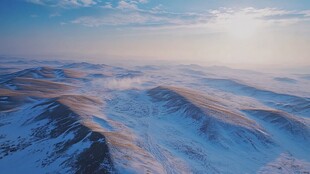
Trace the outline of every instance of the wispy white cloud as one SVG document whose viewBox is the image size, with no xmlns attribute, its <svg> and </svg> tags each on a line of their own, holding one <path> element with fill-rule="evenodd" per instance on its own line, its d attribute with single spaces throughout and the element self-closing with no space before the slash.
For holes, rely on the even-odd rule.
<svg viewBox="0 0 310 174">
<path fill-rule="evenodd" d="M 95 5 L 100 1 L 96 0 L 52 0 L 54 1 L 48 0 L 26 0 L 29 2 L 40 5 L 43 5 L 55 7 L 69 8 L 76 7 L 86 7 L 90 6 Z"/>
<path fill-rule="evenodd" d="M 114 13 L 100 17 L 93 17 L 91 16 L 81 17 L 72 21 L 71 22 L 75 24 L 81 24 L 85 26 L 91 27 L 95 27 L 104 25 L 109 26 L 124 26 L 135 25 L 146 26 L 167 25 L 175 25 L 179 24 L 184 21 L 176 18 L 173 19 L 166 16 L 161 16 L 155 15 L 148 13 L 143 13 L 136 11 L 132 11 L 134 12 L 118 13 Z"/>
<path fill-rule="evenodd" d="M 67 23 L 80 24 L 88 27 L 109 26 L 115 26 L 146 27 L 158 28 L 167 27 L 209 27 L 217 29 L 221 28 L 230 27 L 233 25 L 239 25 L 239 21 L 246 20 L 251 21 L 250 25 L 268 26 L 273 25 L 285 26 L 295 24 L 301 22 L 310 21 L 310 11 L 306 10 L 302 11 L 286 10 L 274 8 L 263 8 L 259 9 L 251 7 L 241 9 L 221 8 L 214 10 L 210 10 L 206 12 L 195 13 L 187 12 L 177 13 L 170 11 L 166 11 L 164 6 L 160 4 L 156 5 L 153 7 L 147 5 L 147 10 L 143 4 L 148 4 L 148 0 L 118 0 L 114 1 L 88 0 L 57 0 L 53 1 L 49 0 L 26 0 L 28 1 L 37 4 L 64 8 L 87 7 L 93 6 L 100 7 L 106 12 L 91 16 L 80 16 Z M 58 14 L 51 14 L 50 17 L 60 16 Z"/>
<path fill-rule="evenodd" d="M 186 26 L 184 27 L 195 26 L 222 27 L 228 24 L 235 25 L 239 24 L 233 24 L 237 21 L 248 20 L 254 23 L 249 23 L 263 26 L 270 25 L 288 25 L 304 21 L 310 21 L 309 11 L 290 11 L 271 8 L 256 9 L 251 7 L 238 10 L 227 8 L 222 8 L 215 10 L 211 10 L 204 13 L 175 13 L 162 10 L 162 5 L 148 11 L 140 9 L 136 6 L 137 1 L 131 2 L 123 0 L 119 2 L 118 6 L 114 8 L 112 13 L 102 16 L 86 16 L 78 18 L 70 22 L 77 24 L 81 24 L 85 26 L 92 27 L 110 25 L 131 26 L 135 25 L 137 27 L 158 27 L 169 26 L 173 27 L 180 26 Z M 127 11 L 123 11 L 123 9 L 127 9 Z"/>
<path fill-rule="evenodd" d="M 163 12 L 164 10 L 164 8 L 162 4 L 160 4 L 156 6 L 151 9 L 152 12 Z"/>
<path fill-rule="evenodd" d="M 48 6 L 52 7 L 69 8 L 85 7 L 89 7 L 93 6 L 100 7 L 108 9 L 113 9 L 132 10 L 139 10 L 139 4 L 144 4 L 148 3 L 148 0 L 115 0 L 116 3 L 112 3 L 111 1 L 93 0 L 25 0 L 28 2 L 35 4 Z"/>
<path fill-rule="evenodd" d="M 132 1 L 129 1 L 121 0 L 118 4 L 117 8 L 122 9 L 131 9 L 135 10 L 138 9 L 136 1 L 130 2 Z"/>
<path fill-rule="evenodd" d="M 110 2 L 104 2 L 106 3 L 102 6 L 101 7 L 105 9 L 113 9 L 112 3 Z"/>
<path fill-rule="evenodd" d="M 110 2 L 105 2 L 105 4 L 101 6 L 102 8 L 109 9 L 113 9 L 130 10 L 141 10 L 141 11 L 143 10 L 139 8 L 139 5 L 148 3 L 148 1 L 146 0 L 119 0 L 116 4 L 116 5 L 112 6 L 114 5 Z"/>
</svg>

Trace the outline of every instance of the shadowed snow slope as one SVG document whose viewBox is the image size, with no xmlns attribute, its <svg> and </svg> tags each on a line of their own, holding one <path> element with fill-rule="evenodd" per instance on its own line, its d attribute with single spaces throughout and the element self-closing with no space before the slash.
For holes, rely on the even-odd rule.
<svg viewBox="0 0 310 174">
<path fill-rule="evenodd" d="M 18 110 L 10 113 L 5 117 L 1 117 L 2 124 L 0 128 L 2 145 L 0 147 L 0 157 L 2 160 L 0 164 L 2 170 L 12 173 L 19 173 L 27 171 L 37 173 L 47 172 L 54 173 L 110 173 L 114 171 L 113 165 L 105 137 L 102 129 L 100 130 L 82 111 L 94 100 L 80 96 L 62 96 L 54 99 L 47 99 L 35 102 L 25 105 Z M 17 161 L 13 164 L 9 161 L 13 159 L 23 159 L 24 163 Z M 78 100 L 79 104 L 73 104 L 71 100 Z M 12 133 L 23 130 L 22 134 Z"/>
<path fill-rule="evenodd" d="M 182 88 L 172 87 L 158 87 L 149 91 L 149 95 L 153 97 L 156 101 L 160 101 L 164 102 L 167 109 L 171 112 L 183 111 L 185 117 L 189 117 L 200 122 L 199 130 L 207 136 L 208 140 L 214 141 L 220 143 L 226 147 L 231 146 L 233 141 L 236 145 L 241 142 L 248 144 L 252 146 L 256 149 L 256 145 L 267 145 L 272 142 L 267 134 L 256 122 L 245 117 L 245 116 L 238 112 L 226 107 L 224 103 L 221 101 L 211 97 L 212 96 L 206 96 L 198 92 Z M 258 142 L 261 144 L 256 144 L 253 142 Z"/>
<path fill-rule="evenodd" d="M 79 63 L 73 63 L 62 66 L 62 68 L 66 68 L 79 69 L 86 69 L 90 70 L 103 69 L 110 66 L 102 64 L 93 64 L 85 62 L 81 62 Z"/>
<path fill-rule="evenodd" d="M 257 118 L 270 123 L 272 124 L 279 129 L 287 132 L 294 136 L 301 137 L 303 142 L 304 141 L 310 142 L 310 121 L 299 117 L 296 117 L 284 112 L 275 110 L 267 110 L 253 109 L 251 110 L 246 110 L 245 112 L 256 117 Z"/>
<path fill-rule="evenodd" d="M 4 75 L 1 76 L 1 78 L 5 80 L 6 78 L 7 80 L 17 77 L 32 78 L 39 79 L 48 78 L 52 79 L 52 78 L 56 79 L 71 78 L 80 78 L 84 76 L 84 73 L 81 72 L 68 69 L 58 69 L 50 67 L 36 67 L 38 68 L 33 68 L 27 69 L 10 74 Z"/>
<path fill-rule="evenodd" d="M 17 77 L 14 75 L 21 76 L 26 75 L 22 73 L 16 73 L 9 75 L 11 79 L 1 83 L 0 94 L 0 118 L 1 122 L 0 127 L 1 136 L 0 157 L 0 166 L 1 170 L 11 173 L 115 173 L 114 167 L 105 135 L 105 129 L 92 121 L 92 117 L 97 115 L 99 111 L 98 107 L 103 104 L 99 100 L 88 96 L 69 94 L 76 88 L 75 86 L 47 80 L 47 78 L 53 78 L 56 76 L 47 76 L 50 69 L 40 69 L 37 73 L 41 73 L 43 79 L 36 79 L 38 76 Z M 30 71 L 25 69 L 26 74 Z"/>
<path fill-rule="evenodd" d="M 301 97 L 288 94 L 283 94 L 250 86 L 234 80 L 228 79 L 220 79 L 205 78 L 201 79 L 206 83 L 207 86 L 221 90 L 233 93 L 237 95 L 247 96 L 255 98 L 269 106 L 274 107 L 283 111 L 295 114 L 299 114 L 306 117 L 310 115 L 310 99 L 308 98 Z"/>
</svg>

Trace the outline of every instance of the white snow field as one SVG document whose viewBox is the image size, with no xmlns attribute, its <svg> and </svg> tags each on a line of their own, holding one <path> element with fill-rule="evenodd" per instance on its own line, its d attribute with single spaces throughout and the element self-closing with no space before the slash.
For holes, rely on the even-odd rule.
<svg viewBox="0 0 310 174">
<path fill-rule="evenodd" d="M 123 67 L 83 62 L 55 61 L 33 61 L 23 60 L 9 61 L 2 57 L 0 67 L 0 173 L 135 173 L 165 173 L 169 174 L 190 173 L 198 174 L 213 173 L 233 174 L 238 173 L 288 173 L 305 174 L 310 172 L 310 85 L 309 74 L 269 73 L 235 69 L 214 66 L 206 67 L 195 65 L 169 65 L 161 66 L 153 65 L 129 67 Z"/>
</svg>

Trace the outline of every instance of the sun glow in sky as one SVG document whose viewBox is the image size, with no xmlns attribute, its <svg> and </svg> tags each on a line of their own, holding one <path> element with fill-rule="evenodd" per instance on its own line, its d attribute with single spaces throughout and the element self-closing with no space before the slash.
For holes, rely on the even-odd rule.
<svg viewBox="0 0 310 174">
<path fill-rule="evenodd" d="M 226 24 L 224 24 L 228 33 L 233 35 L 234 36 L 239 39 L 252 37 L 256 34 L 255 33 L 259 28 L 259 21 L 254 18 L 251 17 L 244 14 L 238 14 L 231 16 L 226 22 Z"/>
<path fill-rule="evenodd" d="M 155 61 L 159 60 L 172 61 L 183 63 L 194 63 L 217 64 L 243 66 L 310 66 L 310 1 L 306 0 L 264 0 L 258 1 L 250 0 L 246 1 L 242 0 L 231 1 L 225 0 L 198 0 L 188 1 L 180 0 L 176 1 L 156 0 L 59 0 L 52 1 L 46 0 L 20 0 L 16 1 L 2 0 L 0 8 L 0 54 L 4 55 L 21 56 L 43 58 L 59 57 L 80 59 L 90 58 L 100 60 L 120 60 Z"/>
</svg>

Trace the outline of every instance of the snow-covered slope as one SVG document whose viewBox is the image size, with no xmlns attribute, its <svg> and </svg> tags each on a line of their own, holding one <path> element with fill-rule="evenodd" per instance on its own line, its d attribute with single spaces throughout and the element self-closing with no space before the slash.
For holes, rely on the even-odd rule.
<svg viewBox="0 0 310 174">
<path fill-rule="evenodd" d="M 79 97 L 73 96 L 61 96 L 60 98 L 39 100 L 30 102 L 22 106 L 20 106 L 18 110 L 1 115 L 1 129 L 0 164 L 1 170 L 7 173 L 99 173 L 113 173 L 114 169 L 104 133 L 81 112 L 82 108 L 81 105 L 86 103 Z M 78 110 L 65 102 L 70 99 L 73 98 L 78 101 Z M 3 103 L 8 100 L 2 100 Z M 87 98 L 81 98 L 87 100 Z"/>
<path fill-rule="evenodd" d="M 12 74 L 4 75 L 1 77 L 4 78 L 22 77 L 29 78 L 70 78 L 79 78 L 83 76 L 84 75 L 80 72 L 67 69 L 60 69 L 48 67 L 38 67 L 36 68 L 32 68 L 23 70 Z"/>
<path fill-rule="evenodd" d="M 253 97 L 269 106 L 294 114 L 296 114 L 304 116 L 309 116 L 310 114 L 310 98 L 296 96 L 288 94 L 283 94 L 271 91 L 253 87 L 230 79 L 222 79 L 204 78 L 203 80 L 208 86 L 225 91 L 233 93 L 237 95 L 239 95 Z"/>
<path fill-rule="evenodd" d="M 196 65 L 157 66 L 149 65 L 123 68 L 102 64 L 94 64 L 86 62 L 34 61 L 33 65 L 24 59 L 16 61 L 1 61 L 0 75 L 0 173 L 148 173 L 254 173 L 309 173 L 310 155 L 310 119 L 309 81 L 295 74 L 270 74 L 244 70 L 237 70 L 224 67 L 204 67 Z M 259 83 L 252 79 L 259 78 Z M 279 88 L 273 86 L 279 84 Z"/>
<path fill-rule="evenodd" d="M 227 148 L 236 144 L 247 144 L 257 150 L 257 146 L 263 145 L 267 146 L 268 144 L 272 143 L 266 132 L 257 124 L 240 113 L 225 106 L 219 99 L 213 98 L 210 96 L 205 96 L 197 92 L 182 88 L 170 87 L 158 87 L 149 91 L 149 95 L 153 97 L 155 100 L 165 102 L 165 106 L 171 113 L 176 112 L 183 112 L 185 117 L 189 117 L 197 121 L 199 125 L 193 125 L 199 130 L 204 133 L 208 140 L 216 142 Z"/>
</svg>

